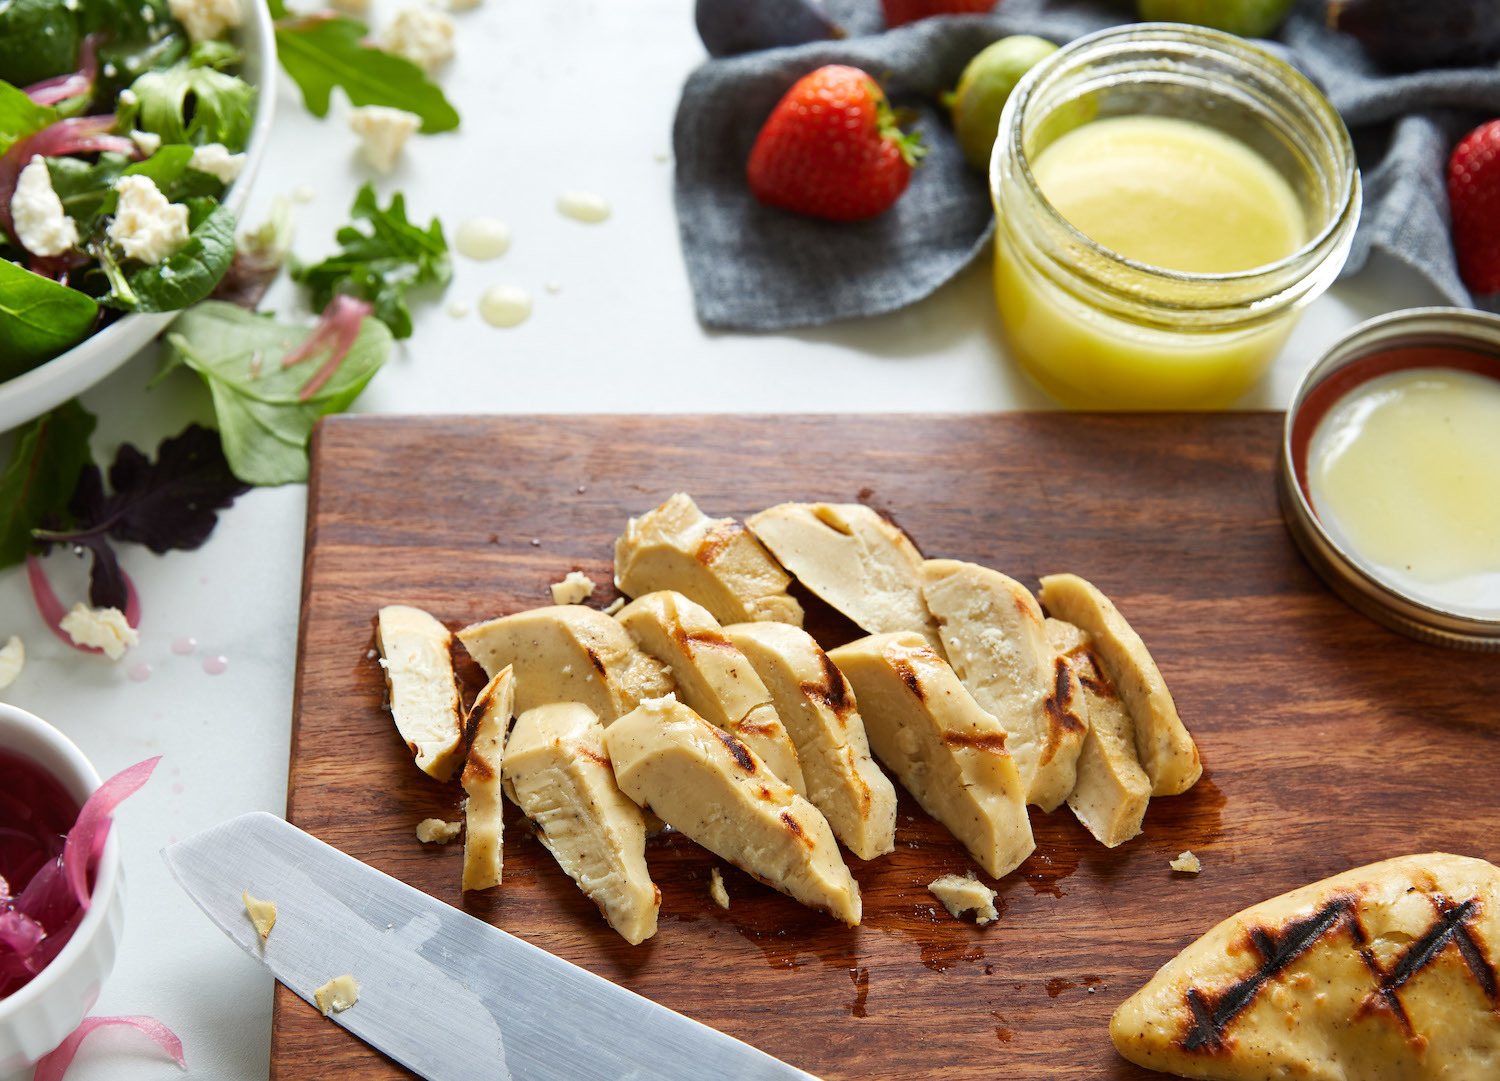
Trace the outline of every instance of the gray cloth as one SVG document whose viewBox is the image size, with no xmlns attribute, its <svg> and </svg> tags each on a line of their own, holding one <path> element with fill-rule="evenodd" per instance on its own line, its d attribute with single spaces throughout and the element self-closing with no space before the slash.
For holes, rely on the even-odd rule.
<svg viewBox="0 0 1500 1081">
<path fill-rule="evenodd" d="M 1104 0 L 1004 0 L 992 15 L 928 20 L 883 32 L 878 0 L 829 0 L 826 6 L 851 37 L 709 61 L 692 73 L 684 88 L 674 125 L 675 197 L 681 241 L 699 320 L 713 329 L 774 330 L 817 325 L 892 311 L 930 295 L 985 250 L 994 226 L 986 179 L 965 164 L 938 96 L 954 86 L 967 61 L 988 43 L 1010 34 L 1031 33 L 1062 43 L 1122 21 L 1120 8 Z M 1366 203 L 1345 274 L 1357 273 L 1375 249 L 1385 251 L 1416 269 L 1454 304 L 1475 304 L 1458 275 L 1449 235 L 1445 175 L 1448 150 L 1464 131 L 1500 113 L 1500 66 L 1391 75 L 1378 71 L 1352 39 L 1325 29 L 1322 0 L 1303 0 L 1280 34 L 1290 59 L 1323 89 L 1348 123 L 1360 153 Z M 864 223 L 827 223 L 762 206 L 748 191 L 744 166 L 760 126 L 781 96 L 802 75 L 830 62 L 853 64 L 875 75 L 897 107 L 915 110 L 929 152 L 894 208 Z M 1484 305 L 1500 310 L 1500 297 Z"/>
</svg>

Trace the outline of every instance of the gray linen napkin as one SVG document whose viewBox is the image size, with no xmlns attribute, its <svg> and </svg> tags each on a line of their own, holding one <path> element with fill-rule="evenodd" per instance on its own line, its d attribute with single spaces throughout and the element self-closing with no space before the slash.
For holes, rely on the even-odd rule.
<svg viewBox="0 0 1500 1081">
<path fill-rule="evenodd" d="M 878 0 L 831 0 L 824 6 L 852 35 L 843 41 L 814 43 L 707 62 L 689 76 L 674 123 L 675 197 L 680 236 L 699 320 L 711 328 L 776 331 L 895 311 L 934 292 L 985 250 L 994 226 L 986 180 L 965 164 L 938 96 L 955 84 L 966 62 L 989 42 L 1010 34 L 1031 33 L 1061 43 L 1123 21 L 1121 8 L 1104 0 L 1004 0 L 993 15 L 930 19 L 883 32 Z M 1449 235 L 1445 175 L 1448 151 L 1463 131 L 1500 114 L 1500 66 L 1390 75 L 1377 70 L 1354 41 L 1323 26 L 1323 0 L 1303 0 L 1280 34 L 1290 58 L 1320 86 L 1346 119 L 1360 152 L 1366 203 L 1345 275 L 1362 269 L 1373 250 L 1384 250 L 1417 270 L 1454 304 L 1475 304 L 1458 275 Z M 823 222 L 762 206 L 750 195 L 743 170 L 756 134 L 776 102 L 797 78 L 829 62 L 853 64 L 875 74 L 896 106 L 915 110 L 929 151 L 895 208 L 861 224 Z M 1500 311 L 1500 296 L 1483 305 Z"/>
</svg>

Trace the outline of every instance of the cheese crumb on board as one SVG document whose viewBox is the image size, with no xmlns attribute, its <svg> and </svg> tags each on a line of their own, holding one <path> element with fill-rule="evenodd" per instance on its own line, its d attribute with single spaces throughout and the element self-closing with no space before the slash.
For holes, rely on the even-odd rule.
<svg viewBox="0 0 1500 1081">
<path fill-rule="evenodd" d="M 431 8 L 409 7 L 400 10 L 381 36 L 380 43 L 385 50 L 409 60 L 430 74 L 452 59 L 455 51 L 455 28 L 450 18 L 443 12 Z"/>
<path fill-rule="evenodd" d="M 709 890 L 711 897 L 720 908 L 727 910 L 730 906 L 730 900 L 719 868 L 714 867 L 711 871 Z"/>
<path fill-rule="evenodd" d="M 581 604 L 591 596 L 594 591 L 596 583 L 586 575 L 578 571 L 570 571 L 562 581 L 554 583 L 550 586 L 552 597 L 555 604 Z"/>
<path fill-rule="evenodd" d="M 255 898 L 246 891 L 242 890 L 242 900 L 247 914 L 263 943 L 267 940 L 275 924 L 277 916 L 277 907 L 274 902 Z"/>
<path fill-rule="evenodd" d="M 3 647 L 0 647 L 0 690 L 7 688 L 18 678 L 24 666 L 25 658 L 24 641 L 17 636 L 11 636 Z"/>
<path fill-rule="evenodd" d="M 359 996 L 359 984 L 352 975 L 345 974 L 332 979 L 314 991 L 314 998 L 319 1009 L 326 1016 L 345 1011 L 357 1003 Z"/>
<path fill-rule="evenodd" d="M 421 821 L 416 828 L 416 835 L 421 842 L 429 844 L 447 844 L 456 838 L 462 830 L 463 822 L 449 822 L 436 818 L 429 818 Z"/>
<path fill-rule="evenodd" d="M 983 884 L 972 873 L 966 876 L 951 874 L 943 875 L 929 884 L 928 889 L 944 906 L 952 917 L 959 919 L 963 913 L 973 911 L 977 925 L 983 926 L 998 919 L 998 913 L 994 905 L 996 891 Z"/>
<path fill-rule="evenodd" d="M 117 607 L 93 609 L 79 601 L 60 623 L 61 629 L 78 645 L 97 648 L 112 660 L 118 660 L 131 647 L 138 644 L 138 633 L 128 623 L 123 613 Z"/>
<path fill-rule="evenodd" d="M 1198 874 L 1201 869 L 1201 860 L 1190 851 L 1184 851 L 1177 858 L 1170 861 L 1169 865 L 1173 871 L 1188 874 Z"/>
</svg>

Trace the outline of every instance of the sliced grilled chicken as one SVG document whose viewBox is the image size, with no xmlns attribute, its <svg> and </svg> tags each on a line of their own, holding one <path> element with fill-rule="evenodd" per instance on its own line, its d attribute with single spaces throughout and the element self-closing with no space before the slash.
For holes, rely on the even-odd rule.
<svg viewBox="0 0 1500 1081">
<path fill-rule="evenodd" d="M 460 779 L 466 795 L 464 854 L 462 885 L 463 890 L 482 890 L 501 884 L 503 871 L 503 821 L 502 776 L 506 737 L 514 709 L 514 689 L 513 668 L 506 666 L 481 690 L 470 709 L 467 722 L 470 747 Z"/>
<path fill-rule="evenodd" d="M 860 859 L 869 860 L 893 850 L 896 807 L 894 787 L 873 760 L 852 687 L 807 631 L 782 623 L 742 623 L 724 628 L 729 639 L 746 656 L 769 691 L 774 706 L 795 745 L 808 790 L 807 798 L 821 811 L 842 843 Z"/>
<path fill-rule="evenodd" d="M 1258 1081 L 1295 1078 L 1306 1081 L 1447 1081 L 1500 1077 L 1500 992 L 1496 972 L 1500 934 L 1500 870 L 1480 859 L 1444 854 L 1404 856 L 1357 868 L 1250 907 L 1216 926 L 1170 961 L 1114 1013 L 1110 1035 L 1122 1056 L 1147 1068 L 1218 1081 Z"/>
<path fill-rule="evenodd" d="M 791 579 L 743 525 L 731 518 L 711 519 L 701 511 L 690 496 L 680 492 L 642 516 L 631 519 L 615 546 L 615 583 L 626 595 L 634 597 L 666 589 L 684 594 L 707 609 L 721 623 L 776 621 L 801 626 L 804 614 L 799 603 L 786 592 Z"/>
<path fill-rule="evenodd" d="M 930 815 L 947 827 L 965 846 L 984 871 L 997 878 L 1012 871 L 1034 850 L 1034 843 L 1026 809 L 1025 790 L 1012 757 L 1006 752 L 1006 734 L 994 717 L 980 708 L 949 666 L 917 632 L 870 636 L 828 652 L 854 689 L 873 751 Z"/>
<path fill-rule="evenodd" d="M 381 608 L 377 617 L 376 640 L 389 693 L 389 705 L 396 728 L 412 754 L 419 769 L 440 780 L 448 780 L 458 763 L 462 740 L 462 709 L 450 652 L 453 635 L 442 623 L 420 608 L 396 605 Z"/>
<path fill-rule="evenodd" d="M 618 622 L 601 612 L 579 605 L 561 605 L 540 608 L 471 625 L 458 632 L 460 641 L 491 678 L 507 665 L 515 672 L 515 708 L 518 713 L 556 702 L 577 702 L 590 708 L 605 725 L 634 708 L 643 698 L 658 697 L 674 689 L 671 676 L 660 663 L 640 652 Z"/>
<path fill-rule="evenodd" d="M 1200 778 L 1202 770 L 1198 749 L 1181 720 L 1169 690 L 1145 644 L 1109 599 L 1090 583 L 1074 574 L 1043 576 L 1040 600 L 1050 615 L 1076 625 L 1089 634 L 1095 652 L 1132 721 L 1140 763 L 1152 781 L 1153 795 L 1174 795 L 1186 791 Z"/>
<path fill-rule="evenodd" d="M 655 934 L 661 894 L 650 878 L 644 855 L 646 831 L 641 809 L 620 791 L 604 747 L 604 727 L 592 711 L 577 702 L 539 706 L 520 715 L 508 740 L 503 773 L 505 792 L 537 828 L 539 839 L 621 936 L 635 946 Z"/>
<path fill-rule="evenodd" d="M 738 738 L 709 723 L 671 696 L 646 702 L 605 731 L 605 743 L 619 785 L 625 793 L 691 839 L 770 886 L 851 926 L 861 918 L 860 889 L 841 859 L 833 832 L 820 812 L 770 771 L 762 759 Z"/>
<path fill-rule="evenodd" d="M 756 670 L 706 609 L 674 591 L 660 591 L 637 598 L 618 613 L 616 618 L 643 651 L 669 668 L 675 679 L 679 700 L 703 718 L 741 739 L 765 761 L 768 767 L 801 795 L 806 795 L 806 785 L 796 748 Z"/>
</svg>

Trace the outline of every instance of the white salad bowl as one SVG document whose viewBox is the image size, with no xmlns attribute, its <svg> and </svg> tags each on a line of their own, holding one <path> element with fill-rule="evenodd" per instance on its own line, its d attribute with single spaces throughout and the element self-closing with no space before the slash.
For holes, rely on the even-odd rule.
<svg viewBox="0 0 1500 1081">
<path fill-rule="evenodd" d="M 0 384 L 0 433 L 16 427 L 88 389 L 121 366 L 170 324 L 179 312 L 128 314 L 59 356 Z M 262 159 L 273 119 L 277 59 L 273 21 L 264 0 L 239 0 L 244 14 L 236 41 L 246 53 L 242 78 L 259 89 L 243 170 L 221 200 L 239 217 L 246 205 L 252 182 Z"/>
<path fill-rule="evenodd" d="M 63 949 L 35 978 L 0 1002 L 0 1078 L 9 1078 L 35 1063 L 76 1029 L 97 1000 L 103 983 L 113 966 L 125 916 L 120 848 L 116 832 L 111 829 L 99 863 L 90 908 Z M 28 712 L 0 702 L 0 748 L 27 757 L 51 773 L 81 805 L 100 785 L 99 775 L 74 743 L 52 726 Z"/>
</svg>

